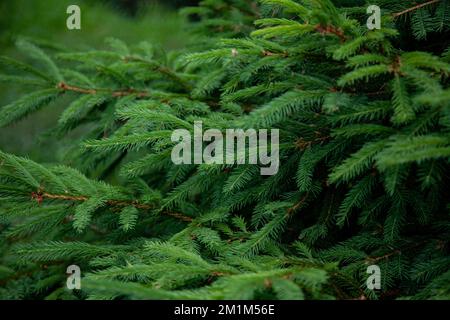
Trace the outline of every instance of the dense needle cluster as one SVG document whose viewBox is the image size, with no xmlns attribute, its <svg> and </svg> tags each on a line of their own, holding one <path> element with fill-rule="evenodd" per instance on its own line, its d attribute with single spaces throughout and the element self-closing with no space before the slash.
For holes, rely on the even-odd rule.
<svg viewBox="0 0 450 320">
<path fill-rule="evenodd" d="M 205 0 L 197 7 L 181 9 L 192 23 L 192 47 L 168 53 L 146 42 L 130 48 L 120 40 L 110 39 L 111 51 L 61 52 L 22 40 L 17 44 L 35 63 L 31 64 L 2 56 L 0 80 L 28 86 L 30 93 L 0 108 L 0 126 L 8 125 L 62 97 L 72 97 L 51 134 L 63 137 L 76 129 L 84 135 L 69 146 L 60 164 L 41 164 L 0 151 L 0 298 L 93 299 L 127 298 L 136 299 L 450 299 L 450 188 L 450 98 L 449 1 L 371 0 L 382 9 L 382 29 L 367 30 L 367 2 L 347 0 Z M 262 176 L 257 165 L 206 164 L 173 165 L 171 133 L 178 128 L 192 129 L 194 121 L 202 121 L 204 128 L 280 129 L 280 169 L 275 176 Z M 66 288 L 66 267 L 74 264 L 82 268 L 82 289 L 71 291 Z M 380 266 L 382 289 L 372 291 L 366 287 L 367 266 Z"/>
</svg>

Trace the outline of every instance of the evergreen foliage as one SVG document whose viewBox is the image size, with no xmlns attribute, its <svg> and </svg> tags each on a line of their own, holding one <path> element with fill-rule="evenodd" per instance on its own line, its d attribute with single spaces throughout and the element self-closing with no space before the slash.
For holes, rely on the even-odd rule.
<svg viewBox="0 0 450 320">
<path fill-rule="evenodd" d="M 51 55 L 31 42 L 20 41 L 17 46 L 39 62 L 39 69 L 8 57 L 0 58 L 4 80 L 16 79 L 30 88 L 30 93 L 0 109 L 0 125 L 8 126 L 63 95 L 73 97 L 52 133 L 61 137 L 82 126 L 86 135 L 69 147 L 61 164 L 43 164 L 0 152 L 0 298 L 91 299 L 133 298 L 144 299 L 450 299 L 449 213 L 450 153 L 450 90 L 449 1 L 378 1 L 383 17 L 381 30 L 367 30 L 365 1 L 300 0 L 203 0 L 199 7 L 182 9 L 191 18 L 196 41 L 192 48 L 167 53 L 146 42 L 131 48 L 119 40 L 110 40 L 111 51 L 63 52 Z M 263 177 L 255 165 L 174 165 L 170 159 L 173 129 L 190 129 L 200 119 L 205 128 L 280 128 L 280 170 L 275 176 Z M 83 272 L 82 290 L 65 290 L 66 266 L 78 264 Z M 382 269 L 382 290 L 366 289 L 367 265 L 377 264 Z"/>
</svg>

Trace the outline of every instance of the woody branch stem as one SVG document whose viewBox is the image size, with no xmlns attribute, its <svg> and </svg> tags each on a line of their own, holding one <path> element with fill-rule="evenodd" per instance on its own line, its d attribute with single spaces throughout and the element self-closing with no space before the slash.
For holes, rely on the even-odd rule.
<svg viewBox="0 0 450 320">
<path fill-rule="evenodd" d="M 121 97 L 131 95 L 137 95 L 139 97 L 145 97 L 149 95 L 150 94 L 146 91 L 140 91 L 131 88 L 127 89 L 116 90 L 99 88 L 93 89 L 95 88 L 85 88 L 71 85 L 67 84 L 64 82 L 60 82 L 57 86 L 58 88 L 63 90 L 64 91 L 70 91 L 85 94 L 89 94 L 94 95 L 98 93 L 105 92 L 109 92 L 114 97 Z"/>
<path fill-rule="evenodd" d="M 45 199 L 55 200 L 85 202 L 89 199 L 87 196 L 78 196 L 59 194 L 53 194 L 45 192 L 32 192 L 32 199 L 36 200 L 40 203 Z M 136 201 L 111 200 L 110 200 L 107 200 L 106 203 L 111 206 L 122 207 L 132 206 L 138 209 L 146 210 L 153 209 L 154 206 L 147 204 L 140 203 Z M 184 215 L 180 213 L 170 212 L 167 211 L 162 213 L 164 214 L 186 222 L 192 222 L 193 218 Z"/>
</svg>

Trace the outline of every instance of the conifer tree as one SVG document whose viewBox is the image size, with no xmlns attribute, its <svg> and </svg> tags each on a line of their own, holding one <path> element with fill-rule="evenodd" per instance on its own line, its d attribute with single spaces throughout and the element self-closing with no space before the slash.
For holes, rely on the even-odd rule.
<svg viewBox="0 0 450 320">
<path fill-rule="evenodd" d="M 364 1 L 300 0 L 203 0 L 199 6 L 181 10 L 191 21 L 194 44 L 188 49 L 168 53 L 147 42 L 131 47 L 118 39 L 109 39 L 110 51 L 64 52 L 20 39 L 17 47 L 37 62 L 37 66 L 8 57 L 0 57 L 3 72 L 0 80 L 27 86 L 30 93 L 0 108 L 0 126 L 7 126 L 62 97 L 72 98 L 50 133 L 62 137 L 81 127 L 85 134 L 66 149 L 64 158 L 58 164 L 39 164 L 27 158 L 0 152 L 0 298 L 80 299 L 450 299 L 450 193 L 450 90 L 449 1 L 374 0 L 382 11 L 381 29 L 369 30 L 366 25 L 368 4 Z M 172 131 L 181 128 L 193 131 L 193 121 L 202 121 L 205 128 L 280 129 L 280 169 L 274 176 L 261 176 L 257 165 L 204 164 L 176 165 L 171 161 Z M 80 266 L 83 276 L 81 290 L 66 290 L 66 267 L 73 264 Z M 378 265 L 381 271 L 381 290 L 371 290 L 366 285 L 368 265 Z"/>
</svg>

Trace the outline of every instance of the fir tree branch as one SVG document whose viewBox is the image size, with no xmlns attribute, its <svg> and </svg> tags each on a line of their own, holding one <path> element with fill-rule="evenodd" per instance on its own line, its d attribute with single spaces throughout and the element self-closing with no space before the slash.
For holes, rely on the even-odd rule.
<svg viewBox="0 0 450 320">
<path fill-rule="evenodd" d="M 0 251 L 0 298 L 71 298 L 256 299 L 262 296 L 272 299 L 429 299 L 450 297 L 448 244 L 449 176 L 448 159 L 450 155 L 448 97 L 450 51 L 446 43 L 449 0 L 409 0 L 399 7 L 395 0 L 382 1 L 396 24 L 368 34 L 359 14 L 365 12 L 364 3 L 351 8 L 339 1 L 261 0 L 261 15 L 251 0 L 209 0 L 185 11 L 195 16 L 195 30 L 207 36 L 192 47 L 167 54 L 147 42 L 134 49 L 119 40 L 108 41 L 113 50 L 60 54 L 61 58 L 81 64 L 78 68 L 70 64 L 59 70 L 45 52 L 31 45 L 21 45 L 44 71 L 8 58 L 0 58 L 1 65 L 15 74 L 0 75 L 0 80 L 36 86 L 37 90 L 0 109 L 0 123 L 6 125 L 22 119 L 65 93 L 77 96 L 58 121 L 63 134 L 89 122 L 83 145 L 98 152 L 70 151 L 67 161 L 80 171 L 65 166 L 41 165 L 27 158 L 0 153 L 0 237 L 8 240 Z M 206 129 L 278 129 L 282 132 L 278 157 L 279 173 L 262 178 L 257 165 L 207 164 L 176 166 L 171 162 L 169 137 L 175 127 L 189 130 L 195 120 L 203 120 Z M 83 297 L 64 290 L 64 268 L 69 260 L 84 262 Z M 364 268 L 374 263 L 383 268 L 383 290 L 367 290 Z M 120 186 L 106 183 L 117 170 L 125 177 Z M 55 261 L 54 267 L 42 271 L 40 262 Z M 16 249 L 9 246 L 25 241 Z"/>
</svg>

